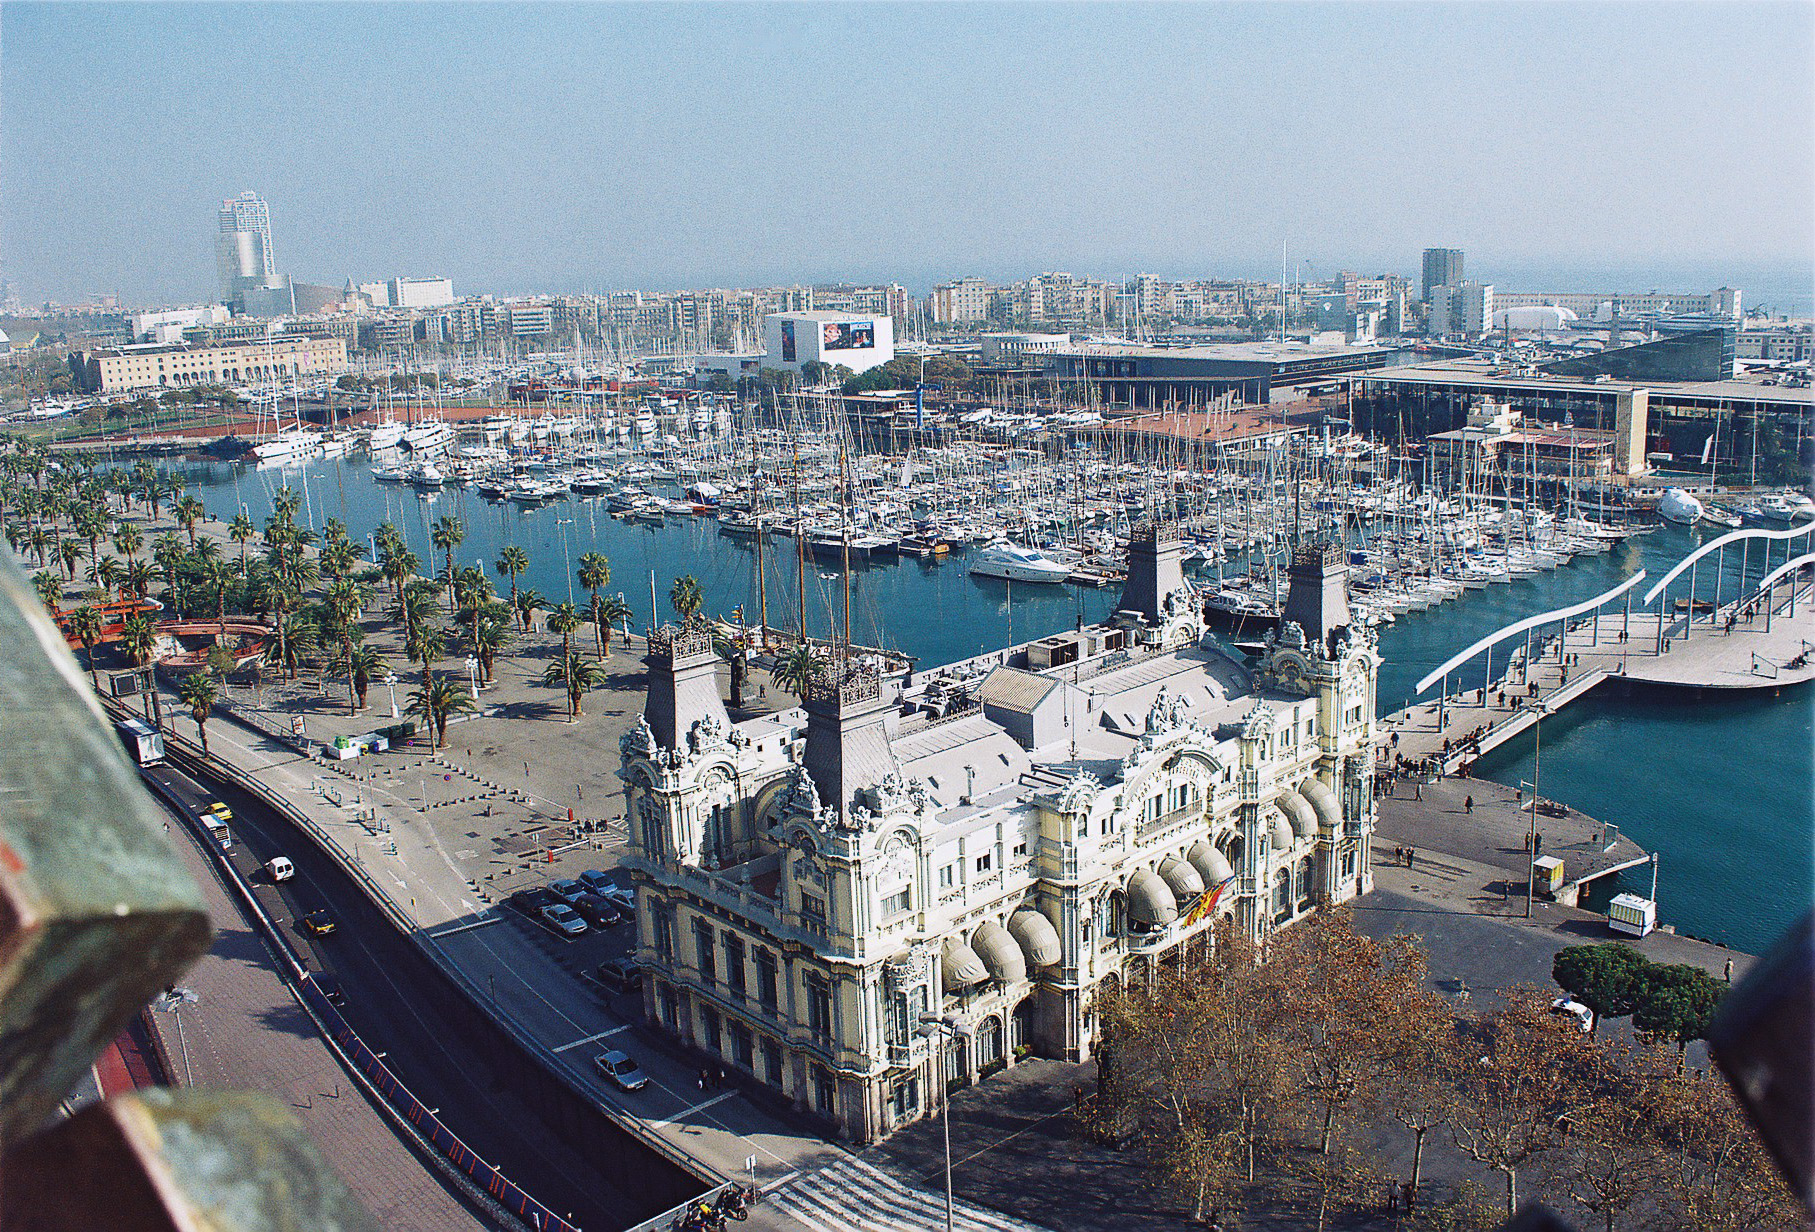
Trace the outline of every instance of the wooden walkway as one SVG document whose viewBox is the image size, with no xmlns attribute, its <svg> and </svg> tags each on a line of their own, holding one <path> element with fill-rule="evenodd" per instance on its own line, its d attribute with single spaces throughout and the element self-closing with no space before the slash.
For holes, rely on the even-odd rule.
<svg viewBox="0 0 1815 1232">
<path fill-rule="evenodd" d="M 1511 652 L 1505 672 L 1490 689 L 1462 689 L 1445 698 L 1415 704 L 1387 717 L 1380 726 L 1379 756 L 1391 766 L 1399 756 L 1453 773 L 1459 765 L 1506 742 L 1609 679 L 1695 689 L 1777 689 L 1815 679 L 1815 583 L 1807 580 L 1778 586 L 1769 620 L 1761 597 L 1750 593 L 1714 612 L 1690 614 L 1604 613 L 1572 623 L 1565 636 L 1534 644 L 1529 670 L 1522 648 Z M 1665 620 L 1660 654 L 1659 619 Z"/>
</svg>

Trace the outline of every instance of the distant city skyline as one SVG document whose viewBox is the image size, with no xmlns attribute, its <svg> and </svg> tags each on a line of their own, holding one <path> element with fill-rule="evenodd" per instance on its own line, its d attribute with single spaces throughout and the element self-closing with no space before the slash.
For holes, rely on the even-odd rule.
<svg viewBox="0 0 1815 1232">
<path fill-rule="evenodd" d="M 1609 6 L 524 6 L 6 6 L 0 14 L 0 273 L 28 303 L 116 292 L 125 303 L 203 302 L 219 291 L 211 224 L 223 200 L 250 189 L 268 202 L 286 273 L 311 283 L 445 275 L 461 293 L 546 293 L 839 281 L 900 281 L 916 292 L 969 273 L 1000 280 L 1056 269 L 1094 276 L 1277 277 L 1282 239 L 1293 276 L 1312 281 L 1344 269 L 1417 275 L 1424 248 L 1464 249 L 1469 278 L 1529 288 L 1664 289 L 1775 282 L 1748 304 L 1790 292 L 1811 267 L 1815 22 L 1809 5 L 1633 6 Z"/>
</svg>

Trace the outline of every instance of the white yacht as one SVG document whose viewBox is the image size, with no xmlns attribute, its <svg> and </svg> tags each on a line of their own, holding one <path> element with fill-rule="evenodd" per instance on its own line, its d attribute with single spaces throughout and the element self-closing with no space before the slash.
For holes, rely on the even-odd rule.
<svg viewBox="0 0 1815 1232">
<path fill-rule="evenodd" d="M 993 543 L 982 550 L 972 562 L 969 571 L 974 576 L 996 577 L 1014 581 L 1051 583 L 1062 582 L 1070 576 L 1072 568 L 1037 550 L 1020 546 L 1004 540 Z"/>
<path fill-rule="evenodd" d="M 1669 488 L 1664 494 L 1657 508 L 1658 515 L 1665 520 L 1680 525 L 1692 525 L 1704 516 L 1704 508 L 1700 501 L 1681 488 Z"/>
<path fill-rule="evenodd" d="M 318 434 L 299 428 L 285 429 L 267 438 L 253 447 L 253 453 L 259 462 L 283 461 L 311 455 L 320 447 Z"/>
<path fill-rule="evenodd" d="M 368 448 L 374 452 L 397 447 L 402 441 L 406 425 L 399 421 L 388 418 L 373 425 L 368 440 Z"/>
<path fill-rule="evenodd" d="M 419 422 L 405 429 L 402 444 L 413 453 L 427 453 L 445 449 L 453 439 L 453 430 L 445 421 L 437 418 Z"/>
</svg>

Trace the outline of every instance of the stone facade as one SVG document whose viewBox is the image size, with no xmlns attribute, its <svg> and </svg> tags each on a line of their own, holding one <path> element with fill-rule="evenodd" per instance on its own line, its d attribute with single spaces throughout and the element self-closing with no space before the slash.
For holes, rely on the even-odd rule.
<svg viewBox="0 0 1815 1232">
<path fill-rule="evenodd" d="M 1217 916 L 1231 916 L 1256 939 L 1303 916 L 1321 901 L 1342 901 L 1367 891 L 1374 797 L 1369 780 L 1378 660 L 1370 631 L 1346 625 L 1309 632 L 1289 621 L 1255 665 L 1240 664 L 1205 642 L 1196 604 L 1127 598 L 1116 629 L 1079 630 L 1080 657 L 1037 668 L 1023 646 L 927 674 L 911 685 L 855 658 L 823 664 L 800 709 L 734 724 L 696 689 L 702 649 L 672 630 L 651 639 L 651 692 L 663 733 L 643 722 L 622 740 L 647 1018 L 682 1041 L 771 1085 L 854 1140 L 869 1141 L 938 1107 L 941 1085 L 984 1078 L 1027 1054 L 1085 1060 L 1097 1036 L 1094 995 L 1207 938 Z M 1155 534 L 1144 547 L 1159 556 L 1145 587 L 1167 581 L 1172 544 Z M 931 1014 L 959 1027 L 930 1041 L 921 1019 Z M 1329 580 L 1307 566 L 1293 584 L 1322 589 Z M 1317 558 L 1339 572 L 1340 554 Z"/>
</svg>

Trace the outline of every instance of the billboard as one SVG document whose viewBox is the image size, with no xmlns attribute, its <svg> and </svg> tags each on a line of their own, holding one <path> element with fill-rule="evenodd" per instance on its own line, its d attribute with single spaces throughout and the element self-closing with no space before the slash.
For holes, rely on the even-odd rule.
<svg viewBox="0 0 1815 1232">
<path fill-rule="evenodd" d="M 875 348 L 874 323 L 870 321 L 828 322 L 823 327 L 822 351 L 870 349 Z"/>
<path fill-rule="evenodd" d="M 797 357 L 796 352 L 796 343 L 794 322 L 785 320 L 781 322 L 782 358 L 783 362 L 795 362 Z"/>
</svg>

